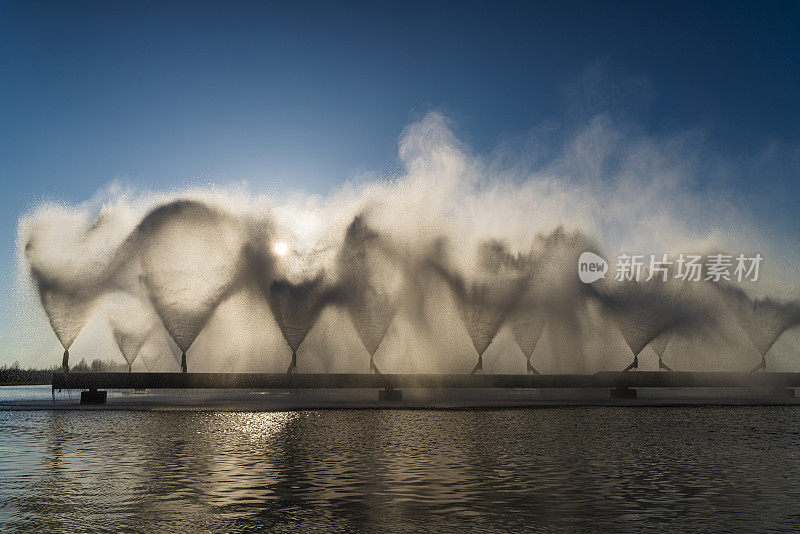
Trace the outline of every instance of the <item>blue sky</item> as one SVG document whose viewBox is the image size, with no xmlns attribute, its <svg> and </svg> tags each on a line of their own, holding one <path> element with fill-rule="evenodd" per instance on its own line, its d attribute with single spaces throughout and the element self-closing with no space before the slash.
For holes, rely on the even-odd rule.
<svg viewBox="0 0 800 534">
<path fill-rule="evenodd" d="M 140 2 L 4 3 L 0 13 L 0 239 L 0 331 L 5 338 L 13 311 L 11 294 L 15 276 L 14 241 L 17 218 L 42 198 L 81 202 L 114 178 L 142 187 L 156 188 L 246 180 L 254 191 L 302 189 L 323 194 L 363 171 L 388 171 L 396 164 L 397 137 L 407 123 L 430 109 L 439 110 L 453 119 L 459 137 L 479 152 L 489 152 L 499 140 L 527 132 L 541 123 L 579 124 L 599 112 L 609 112 L 654 136 L 699 129 L 713 155 L 737 169 L 727 187 L 751 205 L 768 231 L 779 233 L 796 245 L 800 232 L 797 215 L 800 187 L 800 3 L 672 2 L 408 2 L 373 2 L 210 3 Z M 772 150 L 781 154 L 764 165 L 759 155 Z"/>
</svg>

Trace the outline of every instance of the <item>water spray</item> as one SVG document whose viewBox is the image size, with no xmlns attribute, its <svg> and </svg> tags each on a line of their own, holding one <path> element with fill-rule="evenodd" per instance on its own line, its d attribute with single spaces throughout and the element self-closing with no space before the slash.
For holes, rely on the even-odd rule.
<svg viewBox="0 0 800 534">
<path fill-rule="evenodd" d="M 339 289 L 343 304 L 369 356 L 369 370 L 376 374 L 381 374 L 375 363 L 374 356 L 393 321 L 398 307 L 397 296 L 402 289 L 402 276 L 394 259 L 395 254 L 389 245 L 386 238 L 367 223 L 365 215 L 359 214 L 352 221 L 347 228 L 342 246 L 336 259 L 339 276 Z"/>
<path fill-rule="evenodd" d="M 650 348 L 655 352 L 658 357 L 658 364 L 659 370 L 672 371 L 672 368 L 667 365 L 663 360 L 663 356 L 670 338 L 670 333 L 664 333 L 649 343 Z"/>
<path fill-rule="evenodd" d="M 760 354 L 762 360 L 752 368 L 751 373 L 767 369 L 766 355 L 781 335 L 789 329 L 800 324 L 800 303 L 792 301 L 781 301 L 769 297 L 754 299 L 750 298 L 743 290 L 731 284 L 717 284 L 716 286 L 729 308 L 733 311 L 739 323 Z"/>
<path fill-rule="evenodd" d="M 700 328 L 709 320 L 710 314 L 705 305 L 696 300 L 691 292 L 686 289 L 685 285 L 663 282 L 654 279 L 649 282 L 622 282 L 614 284 L 605 283 L 592 286 L 593 291 L 613 320 L 629 347 L 633 355 L 633 361 L 623 369 L 623 373 L 634 370 L 639 367 L 639 355 L 646 346 L 652 343 L 659 357 L 659 369 L 671 370 L 663 361 L 662 355 L 670 334 L 676 331 L 686 332 Z"/>
<path fill-rule="evenodd" d="M 480 276 L 468 281 L 465 276 L 448 265 L 442 254 L 442 247 L 439 248 L 439 257 L 429 257 L 428 265 L 446 282 L 456 299 L 461 318 L 477 355 L 477 362 L 469 373 L 474 375 L 483 370 L 483 355 L 497 334 L 505 319 L 515 308 L 528 284 L 527 274 L 521 274 L 516 266 L 509 268 L 517 260 L 506 253 L 504 246 L 498 242 L 492 240 L 482 243 L 479 248 Z"/>
<path fill-rule="evenodd" d="M 530 374 L 540 374 L 538 370 L 532 365 L 531 360 L 534 351 L 543 332 L 546 320 L 543 314 L 539 313 L 534 310 L 527 314 L 518 313 L 517 316 L 512 318 L 510 322 L 510 326 L 512 334 L 517 344 L 522 351 L 526 359 L 526 372 Z"/>
<path fill-rule="evenodd" d="M 179 199 L 163 204 L 148 212 L 100 267 L 81 267 L 87 277 L 60 274 L 58 265 L 49 264 L 35 235 L 26 240 L 25 257 L 48 318 L 64 349 L 62 368 L 69 373 L 69 348 L 93 312 L 99 299 L 110 292 L 126 292 L 145 303 L 180 349 L 180 371 L 188 373 L 187 352 L 221 302 L 235 292 L 261 290 L 292 353 L 287 372 L 296 373 L 299 348 L 325 306 L 332 304 L 346 312 L 369 356 L 369 371 L 380 374 L 375 357 L 399 309 L 412 310 L 408 303 L 425 301 L 411 293 L 425 293 L 424 284 L 415 283 L 430 273 L 432 282 L 449 288 L 478 359 L 470 373 L 483 371 L 482 357 L 506 321 L 526 360 L 526 373 L 539 374 L 531 359 L 547 319 L 551 329 L 548 341 L 579 348 L 580 337 L 572 334 L 581 326 L 580 312 L 589 299 L 596 299 L 620 331 L 634 358 L 625 371 L 637 369 L 641 350 L 649 344 L 659 357 L 659 370 L 672 370 L 662 359 L 670 334 L 687 332 L 716 320 L 714 311 L 675 283 L 613 283 L 602 281 L 587 286 L 575 280 L 574 261 L 581 251 L 597 249 L 591 237 L 559 228 L 536 238 L 527 253 L 511 254 L 502 243 L 491 240 L 479 244 L 476 254 L 461 254 L 457 268 L 447 260 L 453 253 L 398 245 L 397 237 L 369 226 L 363 214 L 352 218 L 339 248 L 337 239 L 329 242 L 330 260 L 311 277 L 289 282 L 290 273 L 276 273 L 275 256 L 284 250 L 275 246 L 271 226 L 196 200 Z M 800 322 L 800 304 L 766 298 L 754 300 L 726 287 L 722 294 L 762 357 L 754 371 L 766 368 L 766 353 L 784 331 Z M 141 346 L 149 337 L 143 327 L 123 336 L 138 308 L 124 303 L 119 321 L 111 327 L 130 372 Z M 426 239 L 425 243 L 451 243 L 445 236 Z M 411 317 L 421 325 L 423 317 Z"/>
<path fill-rule="evenodd" d="M 339 293 L 337 289 L 327 285 L 324 280 L 324 274 L 320 273 L 315 277 L 296 284 L 283 279 L 273 281 L 269 288 L 269 306 L 281 332 L 292 352 L 291 359 L 287 373 L 297 372 L 297 351 L 316 322 L 317 318 L 326 306 L 339 301 Z"/>
</svg>

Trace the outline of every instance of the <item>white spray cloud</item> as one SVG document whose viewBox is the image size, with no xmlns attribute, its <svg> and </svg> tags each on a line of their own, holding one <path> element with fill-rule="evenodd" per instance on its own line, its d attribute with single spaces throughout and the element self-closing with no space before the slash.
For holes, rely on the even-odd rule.
<svg viewBox="0 0 800 534">
<path fill-rule="evenodd" d="M 285 370 L 291 352 L 297 352 L 299 370 L 366 370 L 365 346 L 384 370 L 465 371 L 473 365 L 475 351 L 508 363 L 508 371 L 525 372 L 524 360 L 515 355 L 515 337 L 543 371 L 587 371 L 623 365 L 629 359 L 625 339 L 636 353 L 675 322 L 663 326 L 651 313 L 646 325 L 627 322 L 622 334 L 613 324 L 630 311 L 621 300 L 591 300 L 576 280 L 576 257 L 586 249 L 612 256 L 619 253 L 748 252 L 765 237 L 749 231 L 744 207 L 724 191 L 700 187 L 697 137 L 691 133 L 661 140 L 619 127 L 606 115 L 597 116 L 571 137 L 550 160 L 505 148 L 487 156 L 476 155 L 455 137 L 444 115 L 432 113 L 405 128 L 398 145 L 402 171 L 390 179 L 347 185 L 327 197 L 295 193 L 283 199 L 250 194 L 240 188 L 213 188 L 164 193 L 131 193 L 115 185 L 80 206 L 42 204 L 20 220 L 18 238 L 22 338 L 17 348 L 21 359 L 48 366 L 57 350 L 44 333 L 36 292 L 63 347 L 90 333 L 84 327 L 105 313 L 99 303 L 110 293 L 124 291 L 152 307 L 175 343 L 205 370 Z M 720 340 L 694 340 L 681 361 L 684 368 L 735 368 L 743 366 L 752 347 L 739 347 L 740 357 L 712 356 Z M 796 290 L 791 254 L 768 258 L 766 266 L 756 292 L 785 295 Z M 529 260 L 530 268 L 518 268 L 503 287 L 522 281 L 521 295 L 492 286 L 501 282 L 496 270 L 485 270 L 486 243 L 497 243 L 496 253 Z M 155 343 L 149 339 L 131 341 L 142 354 Z M 147 357 L 165 367 L 175 365 L 172 353 L 166 358 Z M 287 243 L 287 255 L 274 253 L 275 242 Z M 676 315 L 690 302 L 669 301 Z M 431 259 L 448 258 L 433 270 Z M 525 336 L 520 325 L 529 325 L 533 334 Z M 678 346 L 677 333 L 670 336 L 670 346 Z M 630 299 L 647 308 L 649 300 Z"/>
</svg>

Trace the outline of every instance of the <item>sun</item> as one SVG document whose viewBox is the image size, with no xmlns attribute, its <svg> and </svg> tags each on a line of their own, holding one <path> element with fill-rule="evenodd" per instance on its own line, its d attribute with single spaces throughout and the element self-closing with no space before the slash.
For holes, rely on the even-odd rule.
<svg viewBox="0 0 800 534">
<path fill-rule="evenodd" d="M 288 245 L 284 242 L 276 242 L 273 246 L 273 252 L 279 256 L 285 256 L 288 252 Z"/>
</svg>

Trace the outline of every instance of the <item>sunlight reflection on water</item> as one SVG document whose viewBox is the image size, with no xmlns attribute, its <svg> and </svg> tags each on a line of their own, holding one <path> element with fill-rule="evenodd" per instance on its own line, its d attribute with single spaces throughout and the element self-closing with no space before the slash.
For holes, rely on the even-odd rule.
<svg viewBox="0 0 800 534">
<path fill-rule="evenodd" d="M 4 528 L 31 530 L 236 531 L 254 529 L 347 531 L 474 530 L 590 530 L 633 531 L 649 528 L 677 530 L 797 530 L 800 518 L 795 505 L 800 497 L 800 407 L 587 408 L 575 407 L 514 410 L 330 410 L 263 413 L 90 411 L 0 412 L 0 513 Z"/>
</svg>

